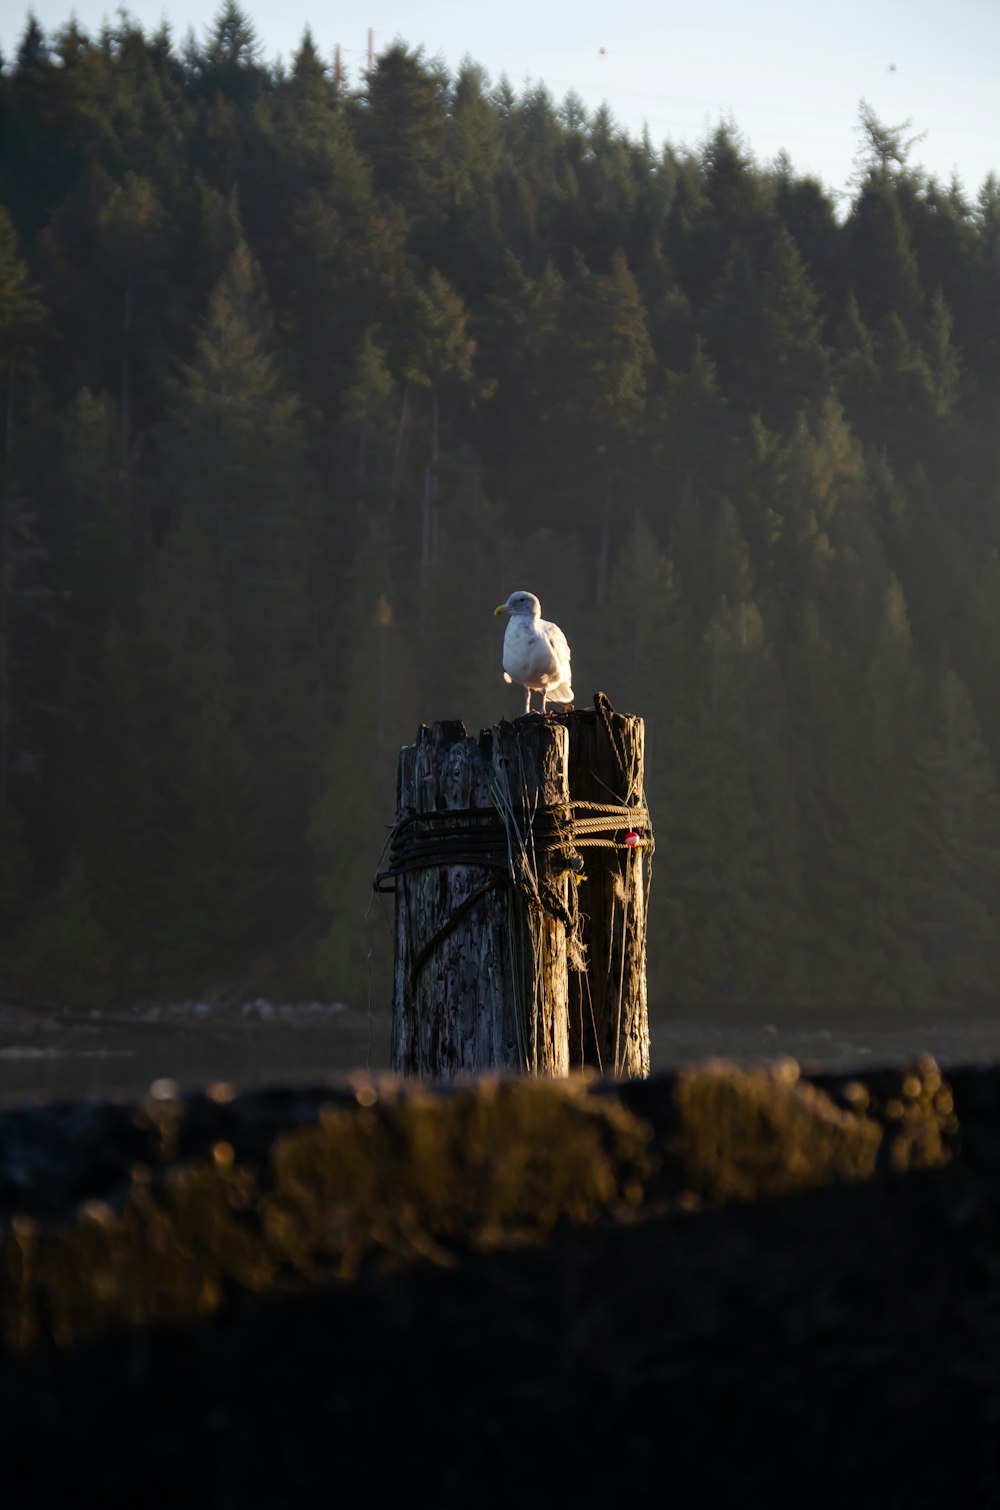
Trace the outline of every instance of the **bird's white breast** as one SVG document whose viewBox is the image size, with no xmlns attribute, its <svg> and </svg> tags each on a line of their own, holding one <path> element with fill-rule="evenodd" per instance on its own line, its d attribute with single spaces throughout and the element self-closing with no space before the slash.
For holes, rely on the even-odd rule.
<svg viewBox="0 0 1000 1510">
<path fill-rule="evenodd" d="M 523 685 L 541 688 L 550 683 L 561 679 L 561 668 L 548 637 L 538 621 L 532 621 L 522 614 L 509 619 L 504 638 L 503 667 L 512 678 Z"/>
</svg>

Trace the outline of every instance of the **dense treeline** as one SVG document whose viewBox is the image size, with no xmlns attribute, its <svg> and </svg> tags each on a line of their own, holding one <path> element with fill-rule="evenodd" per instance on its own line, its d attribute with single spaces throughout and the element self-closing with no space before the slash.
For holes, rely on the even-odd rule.
<svg viewBox="0 0 1000 1510">
<path fill-rule="evenodd" d="M 3 402 L 0 591 L 0 887 L 4 975 L 27 991 L 80 1002 L 188 991 L 243 973 L 265 987 L 361 996 L 377 909 L 366 919 L 370 881 L 394 804 L 394 756 L 422 719 L 461 716 L 474 728 L 520 706 L 500 680 L 500 634 L 490 610 L 515 587 L 534 589 L 570 635 L 579 698 L 598 688 L 646 717 L 655 826 L 653 1000 L 685 1010 L 729 1003 L 919 1005 L 987 1003 L 1000 976 L 1000 426 L 1000 184 L 988 179 L 975 202 L 910 166 L 904 136 L 863 109 L 855 197 L 843 206 L 786 160 L 762 168 L 724 125 L 696 152 L 627 138 L 604 112 L 491 83 L 473 63 L 453 77 L 402 43 L 353 89 L 304 40 L 289 69 L 264 61 L 247 17 L 227 3 L 202 45 L 145 33 L 127 16 L 92 38 L 72 23 L 48 38 L 33 20 L 0 76 L 0 381 Z"/>
</svg>

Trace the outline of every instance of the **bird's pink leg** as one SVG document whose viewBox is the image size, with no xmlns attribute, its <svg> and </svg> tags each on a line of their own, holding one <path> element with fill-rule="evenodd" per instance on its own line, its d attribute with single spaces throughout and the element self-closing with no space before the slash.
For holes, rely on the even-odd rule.
<svg viewBox="0 0 1000 1510">
<path fill-rule="evenodd" d="M 525 716 L 531 712 L 531 687 L 525 687 Z"/>
</svg>

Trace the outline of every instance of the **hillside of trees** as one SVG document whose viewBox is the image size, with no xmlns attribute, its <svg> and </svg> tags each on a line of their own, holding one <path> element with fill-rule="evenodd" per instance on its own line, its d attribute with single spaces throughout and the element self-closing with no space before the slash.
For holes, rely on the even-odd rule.
<svg viewBox="0 0 1000 1510">
<path fill-rule="evenodd" d="M 146 34 L 126 15 L 94 37 L 71 23 L 47 36 L 32 19 L 0 76 L 0 979 L 28 997 L 85 1005 L 191 993 L 236 976 L 266 988 L 363 1001 L 371 946 L 387 960 L 384 916 L 369 906 L 371 879 L 393 814 L 395 757 L 422 721 L 461 716 L 471 730 L 521 711 L 520 691 L 503 686 L 495 605 L 516 587 L 532 589 L 570 637 L 579 702 L 598 689 L 647 720 L 648 794 L 658 837 L 652 893 L 651 1002 L 680 1012 L 742 1005 L 962 1009 L 994 1002 L 1000 969 L 1000 186 L 991 176 L 974 198 L 912 166 L 904 128 L 883 125 L 862 105 L 855 192 L 843 203 L 786 159 L 759 165 L 724 123 L 696 150 L 629 138 L 606 112 L 493 82 L 472 62 L 453 76 L 401 41 L 354 85 L 337 78 L 307 35 L 287 68 L 265 60 L 247 15 L 227 3 L 199 43 Z"/>
</svg>

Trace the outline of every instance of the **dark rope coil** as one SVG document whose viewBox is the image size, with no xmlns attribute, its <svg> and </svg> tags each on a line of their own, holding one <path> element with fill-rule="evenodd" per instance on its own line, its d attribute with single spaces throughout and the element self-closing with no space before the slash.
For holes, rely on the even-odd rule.
<svg viewBox="0 0 1000 1510">
<path fill-rule="evenodd" d="M 508 827 L 496 809 L 453 809 L 440 812 L 404 814 L 396 823 L 390 837 L 388 865 L 375 876 L 374 889 L 380 893 L 395 890 L 387 881 L 408 872 L 435 866 L 467 865 L 509 870 Z M 550 869 L 576 869 L 572 862 L 578 849 L 628 849 L 624 834 L 637 834 L 639 844 L 651 854 L 653 849 L 653 834 L 647 808 L 580 801 L 512 811 L 512 816 L 525 840 L 543 860 L 562 862 Z"/>
<path fill-rule="evenodd" d="M 458 809 L 420 813 L 411 811 L 397 817 L 387 844 L 390 862 L 375 875 L 372 889 L 381 893 L 395 891 L 395 878 L 422 869 L 446 866 L 480 867 L 498 874 L 470 891 L 416 954 L 409 971 L 411 986 L 436 949 L 481 898 L 500 888 L 515 887 L 531 907 L 564 923 L 568 947 L 576 940 L 578 901 L 568 908 L 558 894 L 552 879 L 569 871 L 577 881 L 585 881 L 580 849 L 621 851 L 644 850 L 651 856 L 655 846 L 647 806 L 577 800 L 558 804 L 514 807 L 507 801 L 492 808 Z M 628 770 L 611 721 L 613 707 L 602 692 L 593 699 L 630 797 L 634 775 Z M 511 825 L 517 836 L 517 851 L 511 849 Z"/>
</svg>

